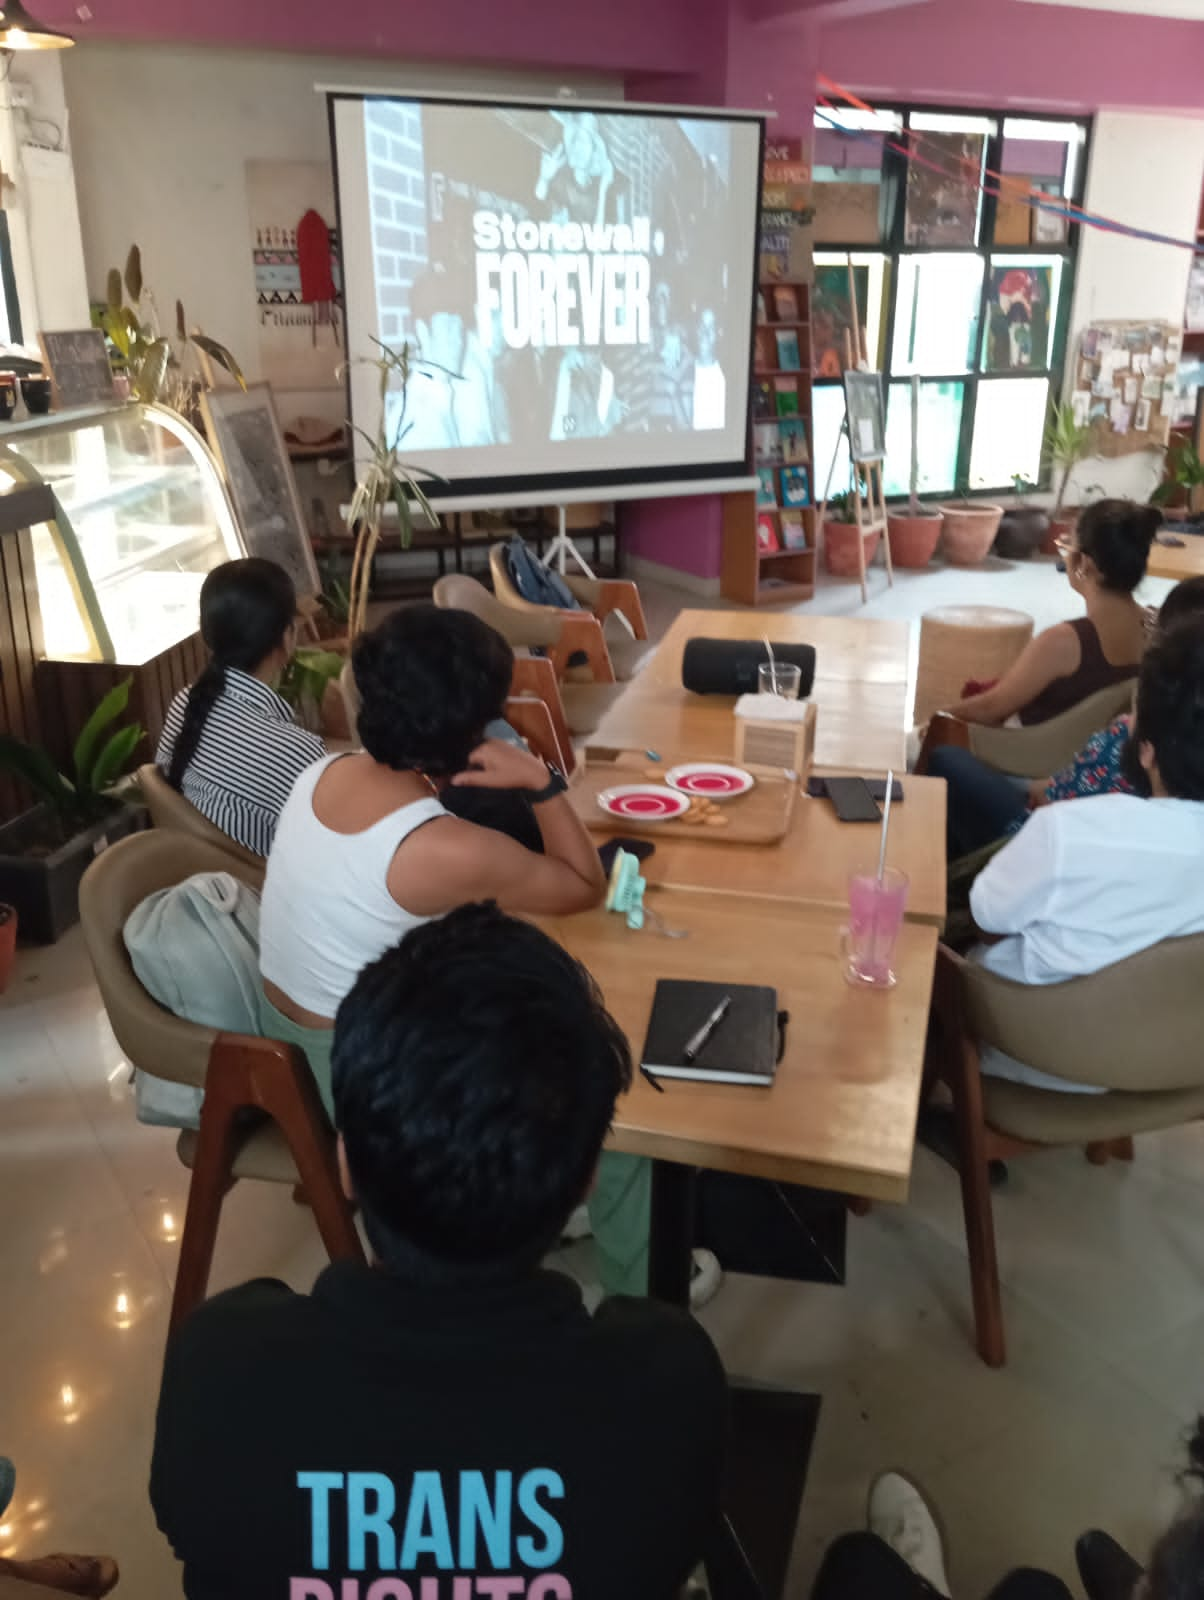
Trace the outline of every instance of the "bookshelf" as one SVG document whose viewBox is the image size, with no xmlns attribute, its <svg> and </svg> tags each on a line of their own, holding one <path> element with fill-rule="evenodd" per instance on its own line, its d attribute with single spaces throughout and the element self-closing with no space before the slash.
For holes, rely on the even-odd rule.
<svg viewBox="0 0 1204 1600">
<path fill-rule="evenodd" d="M 752 505 L 748 496 L 725 497 L 721 586 L 723 597 L 750 605 L 787 603 L 810 599 L 814 592 L 816 535 L 813 478 L 813 434 L 811 392 L 810 284 L 800 279 L 763 279 L 758 291 L 751 407 L 752 453 L 761 486 Z"/>
</svg>

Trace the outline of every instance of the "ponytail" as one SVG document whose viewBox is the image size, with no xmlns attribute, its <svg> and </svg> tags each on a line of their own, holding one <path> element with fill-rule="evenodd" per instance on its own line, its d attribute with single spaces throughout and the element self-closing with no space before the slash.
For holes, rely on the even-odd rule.
<svg viewBox="0 0 1204 1600">
<path fill-rule="evenodd" d="M 215 661 L 211 661 L 190 688 L 185 706 L 182 725 L 174 745 L 166 777 L 170 786 L 179 792 L 184 775 L 196 752 L 207 719 L 225 685 L 225 668 Z"/>
<path fill-rule="evenodd" d="M 189 690 L 183 720 L 166 774 L 168 783 L 178 791 L 196 751 L 207 720 L 223 690 L 227 668 L 254 673 L 281 647 L 296 612 L 296 595 L 290 576 L 274 562 L 261 558 L 246 558 L 221 564 L 205 576 L 200 595 L 200 632 L 211 653 L 211 660 Z"/>
</svg>

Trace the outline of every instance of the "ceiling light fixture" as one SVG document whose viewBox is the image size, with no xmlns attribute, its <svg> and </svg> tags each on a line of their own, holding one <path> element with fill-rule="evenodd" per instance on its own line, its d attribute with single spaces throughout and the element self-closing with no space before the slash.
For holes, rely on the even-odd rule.
<svg viewBox="0 0 1204 1600">
<path fill-rule="evenodd" d="M 21 0 L 0 0 L 0 50 L 19 51 L 31 51 L 68 48 L 76 42 L 69 34 L 39 22 L 31 16 Z"/>
</svg>

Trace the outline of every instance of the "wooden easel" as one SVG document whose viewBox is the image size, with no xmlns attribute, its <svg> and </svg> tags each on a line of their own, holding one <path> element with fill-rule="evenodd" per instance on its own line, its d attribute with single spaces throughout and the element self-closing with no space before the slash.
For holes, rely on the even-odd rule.
<svg viewBox="0 0 1204 1600">
<path fill-rule="evenodd" d="M 893 569 L 889 541 L 881 462 L 867 463 L 858 460 L 846 410 L 830 467 L 819 515 L 819 526 L 823 527 L 833 477 L 842 439 L 847 440 L 854 476 L 854 519 L 859 535 L 857 542 L 859 576 L 862 604 L 868 599 L 866 577 L 865 540 L 875 532 L 880 533 L 889 585 L 893 587 Z M 869 368 L 868 350 L 864 330 L 860 327 L 852 263 L 850 256 L 847 263 L 850 302 L 853 327 L 845 330 L 845 369 Z M 865 482 L 865 498 L 863 503 L 861 481 Z M 868 517 L 862 515 L 868 509 Z"/>
</svg>

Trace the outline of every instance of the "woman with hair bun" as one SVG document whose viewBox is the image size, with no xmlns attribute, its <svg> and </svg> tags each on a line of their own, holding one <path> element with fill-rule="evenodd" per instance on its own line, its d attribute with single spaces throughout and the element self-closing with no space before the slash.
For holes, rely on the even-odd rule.
<svg viewBox="0 0 1204 1600">
<path fill-rule="evenodd" d="M 1085 599 L 1086 616 L 1051 626 L 1031 640 L 1013 666 L 992 686 L 947 708 L 963 721 L 998 726 L 1016 716 L 1022 725 L 1038 724 L 1061 714 L 1103 688 L 1136 675 L 1144 647 L 1146 618 L 1133 593 L 1144 577 L 1152 541 L 1162 517 L 1158 509 L 1121 499 L 1103 499 L 1084 510 L 1073 533 L 1058 545 L 1071 588 Z"/>
</svg>

